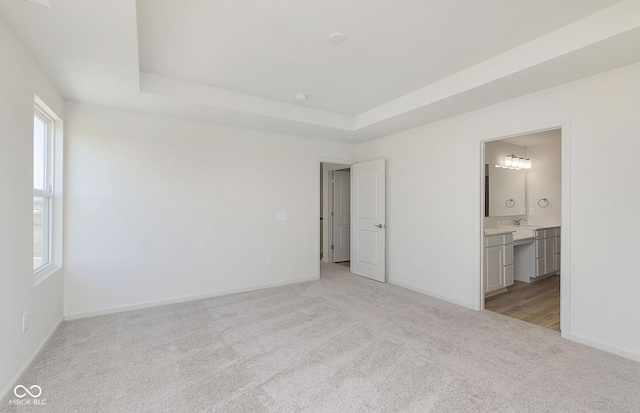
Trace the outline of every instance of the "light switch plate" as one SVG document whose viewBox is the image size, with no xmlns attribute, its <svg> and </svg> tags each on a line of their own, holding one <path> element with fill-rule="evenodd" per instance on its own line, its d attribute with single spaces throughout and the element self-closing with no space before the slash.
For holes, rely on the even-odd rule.
<svg viewBox="0 0 640 413">
<path fill-rule="evenodd" d="M 530 208 L 530 213 L 528 214 L 533 215 L 535 214 L 535 208 Z"/>
<path fill-rule="evenodd" d="M 287 212 L 277 212 L 276 215 L 276 220 L 279 221 L 285 221 L 288 219 Z"/>
</svg>

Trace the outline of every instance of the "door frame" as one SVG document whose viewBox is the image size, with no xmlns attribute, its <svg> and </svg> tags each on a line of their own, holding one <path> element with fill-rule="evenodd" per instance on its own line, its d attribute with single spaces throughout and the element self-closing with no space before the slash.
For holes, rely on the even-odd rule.
<svg viewBox="0 0 640 413">
<path fill-rule="evenodd" d="M 349 186 L 351 190 L 351 183 L 350 176 L 351 168 L 345 168 L 342 164 L 341 169 L 333 170 L 328 171 L 332 179 L 331 183 L 327 182 L 329 195 L 328 200 L 327 200 L 330 208 L 330 212 L 334 213 L 334 214 L 330 216 L 330 221 L 327 226 L 328 230 L 328 242 L 332 245 L 336 245 L 335 235 L 335 222 L 336 218 L 335 214 L 335 206 L 336 201 L 335 192 L 336 187 L 335 184 L 335 172 L 344 172 L 344 169 L 348 169 L 347 173 L 349 174 Z M 335 263 L 335 255 L 336 249 L 329 248 L 328 262 Z M 349 216 L 349 224 L 351 224 L 351 216 Z M 351 255 L 350 251 L 348 255 Z"/>
<path fill-rule="evenodd" d="M 561 336 L 568 339 L 571 335 L 570 322 L 571 262 L 571 186 L 570 139 L 571 135 L 570 124 L 570 118 L 564 118 L 517 128 L 485 134 L 477 137 L 474 150 L 475 154 L 475 171 L 474 188 L 476 204 L 476 211 L 474 221 L 474 274 L 474 309 L 481 311 L 485 309 L 483 274 L 484 260 L 484 198 L 485 192 L 484 143 L 515 136 L 555 129 L 561 129 L 561 223 L 562 227 L 561 246 L 561 266 L 562 270 L 560 292 L 561 296 L 560 311 Z"/>
<path fill-rule="evenodd" d="M 336 159 L 319 157 L 316 166 L 317 173 L 314 186 L 316 189 L 316 217 L 320 217 L 320 195 L 322 190 L 322 207 L 325 212 L 329 211 L 330 192 L 328 182 L 329 171 L 343 169 L 352 166 L 356 161 L 341 159 Z M 328 259 L 329 255 L 324 247 L 328 245 L 329 239 L 329 220 L 323 218 L 322 228 L 316 224 L 315 239 L 316 241 L 317 277 L 320 278 L 320 268 L 321 262 L 330 262 Z M 323 247 L 324 254 L 322 259 L 320 259 L 320 231 L 323 231 L 324 246 Z M 332 164 L 330 169 L 320 168 L 323 164 Z M 320 178 L 322 172 L 323 184 L 321 188 L 320 184 Z"/>
</svg>

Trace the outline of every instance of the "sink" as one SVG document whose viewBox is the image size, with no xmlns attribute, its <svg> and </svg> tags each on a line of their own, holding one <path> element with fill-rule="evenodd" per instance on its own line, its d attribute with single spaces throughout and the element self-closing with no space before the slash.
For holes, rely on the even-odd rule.
<svg viewBox="0 0 640 413">
<path fill-rule="evenodd" d="M 535 230 L 518 230 L 514 232 L 513 233 L 513 240 L 516 241 L 522 239 L 529 238 L 533 238 L 535 235 Z"/>
<path fill-rule="evenodd" d="M 499 228 L 513 231 L 513 240 L 515 241 L 527 238 L 531 238 L 535 236 L 536 226 L 524 225 L 517 226 L 502 226 Z"/>
</svg>

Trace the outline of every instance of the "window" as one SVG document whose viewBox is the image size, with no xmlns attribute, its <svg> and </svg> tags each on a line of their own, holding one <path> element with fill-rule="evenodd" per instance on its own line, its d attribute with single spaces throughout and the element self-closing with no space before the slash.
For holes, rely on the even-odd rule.
<svg viewBox="0 0 640 413">
<path fill-rule="evenodd" d="M 41 110 L 37 105 L 34 110 L 33 175 L 33 269 L 35 274 L 46 267 L 51 263 L 52 208 L 53 198 L 53 155 L 54 121 Z"/>
</svg>

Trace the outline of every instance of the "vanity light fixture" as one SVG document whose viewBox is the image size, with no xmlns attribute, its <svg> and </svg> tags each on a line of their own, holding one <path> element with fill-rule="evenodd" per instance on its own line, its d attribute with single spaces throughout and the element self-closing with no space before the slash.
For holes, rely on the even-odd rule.
<svg viewBox="0 0 640 413">
<path fill-rule="evenodd" d="M 525 169 L 531 169 L 532 164 L 530 158 L 524 158 L 518 157 L 514 155 L 506 155 L 503 165 L 495 165 L 495 167 L 502 168 L 518 170 Z"/>
<path fill-rule="evenodd" d="M 504 167 L 509 168 L 511 168 L 513 164 L 513 156 L 511 155 L 507 155 L 505 158 L 504 163 Z"/>
</svg>

